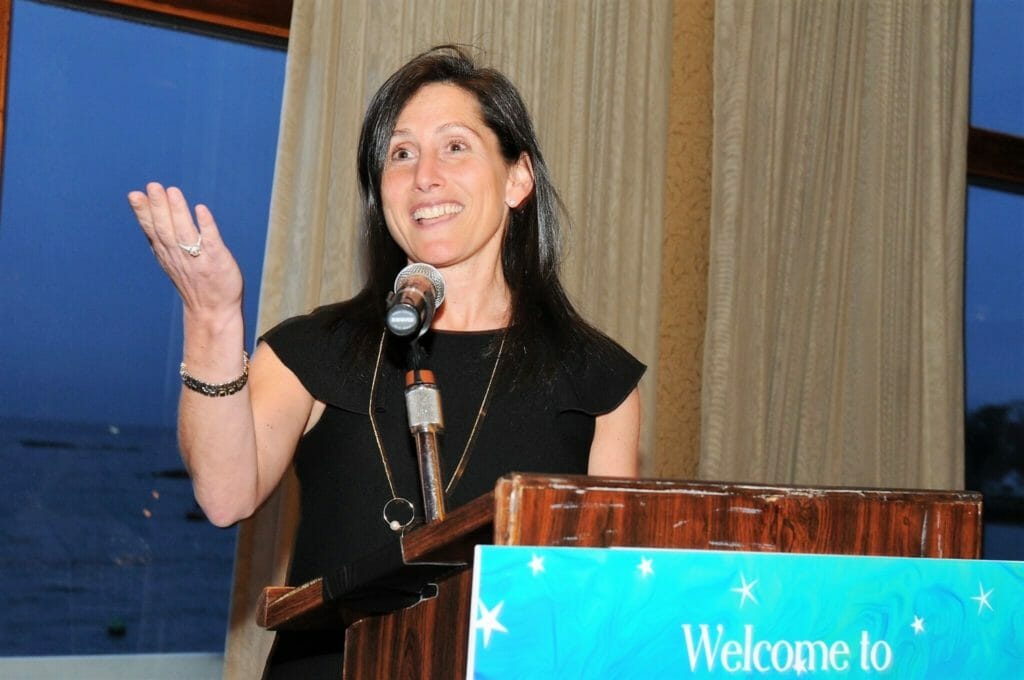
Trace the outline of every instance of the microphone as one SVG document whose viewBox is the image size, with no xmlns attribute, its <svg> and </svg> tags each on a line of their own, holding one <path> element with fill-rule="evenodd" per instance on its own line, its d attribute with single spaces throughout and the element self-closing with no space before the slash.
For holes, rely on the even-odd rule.
<svg viewBox="0 0 1024 680">
<path fill-rule="evenodd" d="M 393 288 L 387 299 L 386 326 L 394 334 L 401 337 L 415 336 L 417 338 L 423 335 L 429 328 L 436 309 L 440 307 L 445 297 L 445 283 L 442 275 L 435 267 L 424 263 L 414 263 L 403 268 L 396 277 Z"/>
</svg>

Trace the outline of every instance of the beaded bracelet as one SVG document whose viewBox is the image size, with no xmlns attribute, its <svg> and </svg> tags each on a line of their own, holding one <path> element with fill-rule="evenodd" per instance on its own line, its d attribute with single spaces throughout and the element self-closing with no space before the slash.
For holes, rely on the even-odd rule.
<svg viewBox="0 0 1024 680">
<path fill-rule="evenodd" d="M 218 397 L 229 396 L 239 392 L 248 382 L 248 354 L 244 350 L 242 354 L 243 362 L 243 372 L 239 377 L 229 382 L 218 384 L 204 383 L 187 373 L 185 362 L 181 363 L 179 372 L 184 386 L 205 396 Z"/>
</svg>

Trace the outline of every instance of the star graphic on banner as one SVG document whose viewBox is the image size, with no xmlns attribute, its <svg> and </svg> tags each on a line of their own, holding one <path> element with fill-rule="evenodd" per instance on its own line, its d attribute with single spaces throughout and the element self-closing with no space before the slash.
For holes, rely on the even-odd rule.
<svg viewBox="0 0 1024 680">
<path fill-rule="evenodd" d="M 979 582 L 979 595 L 971 598 L 979 603 L 978 610 L 978 616 L 982 613 L 983 608 L 987 607 L 991 611 L 995 611 L 989 601 L 989 597 L 992 593 L 994 589 L 985 590 L 983 585 Z"/>
<path fill-rule="evenodd" d="M 758 578 L 749 583 L 745 580 L 745 575 L 741 573 L 741 578 L 742 586 L 733 588 L 730 590 L 733 592 L 739 593 L 741 596 L 740 606 L 742 607 L 748 599 L 752 600 L 755 604 L 759 604 L 752 591 L 753 587 L 758 583 Z"/>
<path fill-rule="evenodd" d="M 636 567 L 641 573 L 642 577 L 646 578 L 646 577 L 654 574 L 653 565 L 653 560 L 645 557 L 641 557 L 641 561 Z"/>
<path fill-rule="evenodd" d="M 916 636 L 925 632 L 924 619 L 915 614 L 913 623 L 911 624 Z"/>
<path fill-rule="evenodd" d="M 543 565 L 544 558 L 537 555 L 533 553 L 531 561 L 527 564 L 532 571 L 534 576 L 539 575 L 537 574 L 544 571 L 544 563 Z"/>
<path fill-rule="evenodd" d="M 798 676 L 804 674 L 807 670 L 803 657 L 798 653 L 795 657 L 792 667 Z"/>
<path fill-rule="evenodd" d="M 478 601 L 480 615 L 474 623 L 474 627 L 483 631 L 483 643 L 485 648 L 488 647 L 491 635 L 495 631 L 508 633 L 508 630 L 497 620 L 505 601 L 499 602 L 494 608 L 489 610 L 482 601 Z"/>
</svg>

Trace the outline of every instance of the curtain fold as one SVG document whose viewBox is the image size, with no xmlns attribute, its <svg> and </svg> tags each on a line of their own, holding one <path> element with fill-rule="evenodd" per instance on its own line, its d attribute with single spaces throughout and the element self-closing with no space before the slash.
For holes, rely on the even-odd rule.
<svg viewBox="0 0 1024 680">
<path fill-rule="evenodd" d="M 533 116 L 548 165 L 572 219 L 562 279 L 584 314 L 645 362 L 655 375 L 667 103 L 673 5 L 666 0 L 495 3 L 484 0 L 438 0 L 428 1 L 296 0 L 293 12 L 277 162 L 257 328 L 264 330 L 283 318 L 354 294 L 363 277 L 359 267 L 358 202 L 355 157 L 359 128 L 367 100 L 386 77 L 410 57 L 433 45 L 452 41 L 480 48 L 480 61 L 501 69 L 519 86 Z M 225 664 L 225 678 L 257 678 L 273 637 L 253 625 L 255 601 L 264 586 L 283 583 L 294 520 L 295 481 L 290 479 L 254 517 L 241 525 Z M 642 444 L 645 470 L 651 467 L 654 380 L 646 377 L 640 386 L 646 403 Z"/>
<path fill-rule="evenodd" d="M 702 400 L 702 478 L 759 482 L 938 488 L 959 488 L 963 483 L 962 264 L 971 5 L 955 0 L 890 2 L 886 0 L 851 2 L 717 0 L 715 15 L 715 106 L 708 314 Z"/>
<path fill-rule="evenodd" d="M 673 18 L 672 83 L 669 98 L 669 118 L 666 143 L 665 205 L 661 255 L 661 283 L 658 345 L 656 441 L 652 476 L 664 478 L 695 479 L 700 459 L 700 423 L 701 379 L 707 295 L 708 236 L 710 227 L 713 69 L 714 0 L 675 0 Z"/>
</svg>

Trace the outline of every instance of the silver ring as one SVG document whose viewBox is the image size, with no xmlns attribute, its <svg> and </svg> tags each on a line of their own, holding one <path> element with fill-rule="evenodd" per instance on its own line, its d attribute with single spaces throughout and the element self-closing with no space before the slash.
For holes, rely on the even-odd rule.
<svg viewBox="0 0 1024 680">
<path fill-rule="evenodd" d="M 192 257 L 198 257 L 201 251 L 202 235 L 199 234 L 197 242 L 193 245 L 178 243 L 178 247 Z"/>
</svg>

